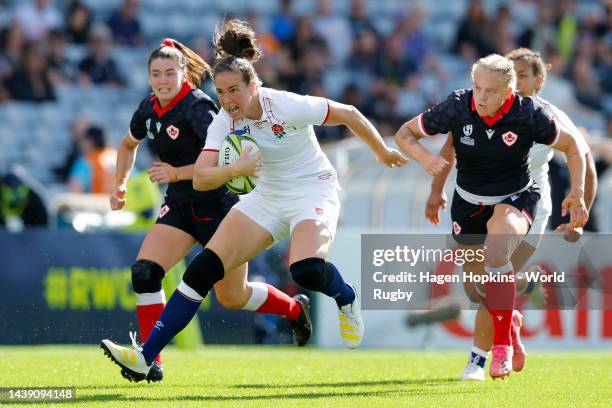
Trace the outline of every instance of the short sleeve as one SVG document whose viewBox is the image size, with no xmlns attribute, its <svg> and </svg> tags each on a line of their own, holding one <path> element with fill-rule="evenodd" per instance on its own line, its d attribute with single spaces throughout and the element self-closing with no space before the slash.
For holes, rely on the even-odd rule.
<svg viewBox="0 0 612 408">
<path fill-rule="evenodd" d="M 555 144 L 558 139 L 560 132 L 560 127 L 555 122 L 553 113 L 550 109 L 539 103 L 534 103 L 534 109 L 531 126 L 534 142 L 551 146 Z"/>
<path fill-rule="evenodd" d="M 146 126 L 146 121 L 147 119 L 143 113 L 142 104 L 137 111 L 136 110 L 132 116 L 129 128 L 129 134 L 131 138 L 138 142 L 144 139 L 146 136 L 147 131 Z"/>
<path fill-rule="evenodd" d="M 205 151 L 214 151 L 218 152 L 220 150 L 221 144 L 224 138 L 229 132 L 229 128 L 226 122 L 223 117 L 223 111 L 221 111 L 215 115 L 207 129 L 204 147 L 202 150 Z"/>
<path fill-rule="evenodd" d="M 418 125 L 422 134 L 429 136 L 448 133 L 451 129 L 451 124 L 458 115 L 458 111 L 460 103 L 460 95 L 458 92 L 454 92 L 443 101 L 435 105 L 418 116 Z"/>
<path fill-rule="evenodd" d="M 215 117 L 217 111 L 214 105 L 207 103 L 204 101 L 199 101 L 192 105 L 186 114 L 186 119 L 190 124 L 194 132 L 202 142 L 202 145 L 205 145 L 209 127 Z"/>
<path fill-rule="evenodd" d="M 282 117 L 290 124 L 298 128 L 302 128 L 312 125 L 324 125 L 329 116 L 329 101 L 325 98 L 307 95 L 301 95 L 289 92 L 283 92 L 278 95 L 280 100 L 274 101 L 268 97 L 264 97 L 264 107 L 266 112 L 270 112 L 269 114 L 274 115 L 274 110 L 272 106 L 278 107 L 279 110 L 283 112 Z M 273 123 L 276 119 L 272 117 Z"/>
</svg>

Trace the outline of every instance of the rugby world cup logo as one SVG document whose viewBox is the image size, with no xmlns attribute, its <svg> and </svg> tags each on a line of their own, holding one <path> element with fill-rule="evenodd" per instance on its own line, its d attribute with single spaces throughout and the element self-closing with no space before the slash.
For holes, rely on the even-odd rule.
<svg viewBox="0 0 612 408">
<path fill-rule="evenodd" d="M 473 129 L 473 125 L 472 124 L 468 124 L 463 127 L 463 132 L 465 136 L 470 136 L 472 133 Z"/>
</svg>

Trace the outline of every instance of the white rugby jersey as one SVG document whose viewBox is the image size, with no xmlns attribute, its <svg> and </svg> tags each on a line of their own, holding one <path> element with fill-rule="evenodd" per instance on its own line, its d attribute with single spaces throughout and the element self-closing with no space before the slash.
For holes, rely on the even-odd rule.
<svg viewBox="0 0 612 408">
<path fill-rule="evenodd" d="M 232 131 L 237 129 L 242 130 L 246 128 L 257 143 L 263 155 L 263 167 L 257 181 L 257 190 L 261 193 L 272 192 L 299 191 L 318 182 L 332 179 L 337 182 L 335 170 L 321 149 L 312 126 L 325 124 L 329 114 L 329 104 L 326 98 L 300 95 L 289 92 L 259 87 L 259 99 L 263 112 L 262 117 L 258 120 L 244 118 L 238 121 L 232 120 L 230 115 L 222 108 L 213 120 L 208 129 L 204 150 L 218 151 L 224 138 Z"/>
<path fill-rule="evenodd" d="M 554 154 L 553 149 L 549 146 L 541 144 L 534 144 L 530 151 L 530 159 L 529 166 L 532 177 L 537 181 L 543 177 L 548 172 L 549 168 L 548 163 L 552 158 Z M 560 124 L 565 130 L 577 137 L 581 137 L 578 129 L 568 116 L 560 109 L 543 98 L 537 97 L 538 99 L 550 109 L 555 119 L 556 123 Z"/>
</svg>

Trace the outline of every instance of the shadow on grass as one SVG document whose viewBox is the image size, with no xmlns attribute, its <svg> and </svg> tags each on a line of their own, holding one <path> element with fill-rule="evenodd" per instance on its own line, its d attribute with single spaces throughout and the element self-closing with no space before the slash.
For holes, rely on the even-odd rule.
<svg viewBox="0 0 612 408">
<path fill-rule="evenodd" d="M 238 384 L 231 386 L 234 388 L 296 388 L 319 387 L 341 387 L 387 385 L 420 385 L 433 386 L 457 382 L 459 382 L 459 380 L 455 378 L 441 378 L 439 379 L 404 379 L 372 381 L 335 382 L 313 383 L 285 384 Z"/>
<path fill-rule="evenodd" d="M 207 396 L 187 395 L 168 397 L 153 398 L 149 397 L 125 397 L 125 401 L 193 401 L 225 402 L 230 401 L 284 400 L 314 400 L 338 397 L 347 398 L 378 397 L 420 397 L 424 395 L 443 395 L 472 394 L 478 392 L 475 390 L 447 390 L 425 389 L 400 389 L 399 387 L 393 390 L 368 391 L 354 392 L 327 392 L 285 393 L 261 395 L 221 396 Z"/>
</svg>

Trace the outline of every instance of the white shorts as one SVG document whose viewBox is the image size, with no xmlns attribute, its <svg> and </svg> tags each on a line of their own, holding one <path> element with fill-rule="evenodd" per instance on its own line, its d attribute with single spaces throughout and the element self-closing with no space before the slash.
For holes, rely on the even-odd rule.
<svg viewBox="0 0 612 408">
<path fill-rule="evenodd" d="M 552 209 L 551 190 L 547 172 L 532 174 L 534 180 L 540 188 L 541 197 L 537 205 L 536 214 L 529 231 L 522 240 L 535 248 L 538 247 L 547 226 L 549 217 L 552 213 Z"/>
<path fill-rule="evenodd" d="M 315 220 L 320 222 L 328 229 L 333 241 L 336 231 L 337 223 L 340 211 L 339 186 L 334 182 L 317 185 L 316 189 L 311 188 L 296 192 L 260 193 L 257 188 L 252 192 L 241 197 L 240 203 L 235 204 L 233 208 L 238 210 L 271 233 L 275 243 L 290 236 L 297 223 L 304 220 Z"/>
</svg>

